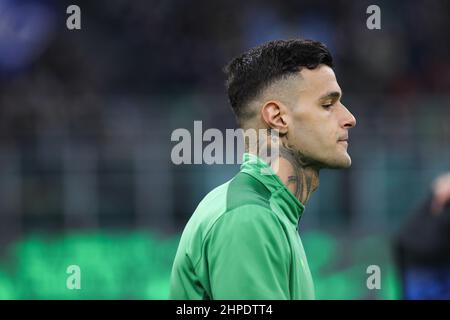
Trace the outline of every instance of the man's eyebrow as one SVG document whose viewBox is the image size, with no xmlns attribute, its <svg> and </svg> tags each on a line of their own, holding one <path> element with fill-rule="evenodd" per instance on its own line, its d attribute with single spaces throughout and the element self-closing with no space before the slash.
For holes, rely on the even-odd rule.
<svg viewBox="0 0 450 320">
<path fill-rule="evenodd" d="M 342 93 L 338 91 L 331 91 L 333 92 L 328 92 L 320 97 L 319 100 L 335 99 L 339 99 L 342 95 Z"/>
</svg>

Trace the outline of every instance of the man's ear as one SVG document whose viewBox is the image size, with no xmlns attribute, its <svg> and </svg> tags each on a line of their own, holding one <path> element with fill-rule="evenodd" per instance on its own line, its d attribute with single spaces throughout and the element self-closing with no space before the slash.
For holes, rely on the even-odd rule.
<svg viewBox="0 0 450 320">
<path fill-rule="evenodd" d="M 261 110 L 261 114 L 262 120 L 269 128 L 273 129 L 277 129 L 281 135 L 287 134 L 288 128 L 288 120 L 289 116 L 287 107 L 280 102 L 276 101 L 267 101 Z"/>
</svg>

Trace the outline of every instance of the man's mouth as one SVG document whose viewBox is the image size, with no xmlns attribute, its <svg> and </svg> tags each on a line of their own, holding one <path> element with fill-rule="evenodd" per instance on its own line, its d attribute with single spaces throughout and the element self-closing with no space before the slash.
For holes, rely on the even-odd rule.
<svg viewBox="0 0 450 320">
<path fill-rule="evenodd" d="M 344 144 L 344 145 L 348 146 L 348 137 L 344 137 L 339 139 L 338 138 L 338 143 Z"/>
</svg>

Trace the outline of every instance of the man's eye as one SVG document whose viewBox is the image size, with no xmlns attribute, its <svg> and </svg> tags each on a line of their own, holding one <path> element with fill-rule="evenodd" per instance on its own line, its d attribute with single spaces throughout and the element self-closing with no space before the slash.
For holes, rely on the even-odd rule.
<svg viewBox="0 0 450 320">
<path fill-rule="evenodd" d="M 334 104 L 325 104 L 321 106 L 324 107 L 322 108 L 328 109 Z"/>
</svg>

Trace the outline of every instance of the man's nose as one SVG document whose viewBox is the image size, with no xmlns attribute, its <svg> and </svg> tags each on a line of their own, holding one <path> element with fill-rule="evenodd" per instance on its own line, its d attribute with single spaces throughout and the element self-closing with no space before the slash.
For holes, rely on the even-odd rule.
<svg viewBox="0 0 450 320">
<path fill-rule="evenodd" d="M 344 125 L 342 125 L 346 128 L 352 128 L 356 126 L 356 119 L 352 113 L 344 106 L 343 105 L 344 113 Z"/>
</svg>

